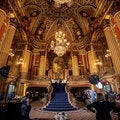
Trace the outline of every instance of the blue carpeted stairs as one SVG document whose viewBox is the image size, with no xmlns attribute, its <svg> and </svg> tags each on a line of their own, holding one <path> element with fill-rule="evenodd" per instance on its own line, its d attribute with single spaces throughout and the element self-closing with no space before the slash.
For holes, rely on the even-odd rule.
<svg viewBox="0 0 120 120">
<path fill-rule="evenodd" d="M 63 111 L 69 111 L 76 110 L 76 108 L 74 107 L 69 103 L 67 93 L 65 91 L 65 87 L 66 83 L 54 83 L 52 84 L 53 88 L 53 91 L 51 96 L 51 100 L 49 104 L 49 105 L 44 108 L 43 109 L 43 110 L 52 111 L 58 111 L 56 112 Z"/>
</svg>

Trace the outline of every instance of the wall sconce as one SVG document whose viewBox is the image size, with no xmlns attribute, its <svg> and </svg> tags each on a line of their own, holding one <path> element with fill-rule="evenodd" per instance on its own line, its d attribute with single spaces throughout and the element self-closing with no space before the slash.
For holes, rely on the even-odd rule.
<svg viewBox="0 0 120 120">
<path fill-rule="evenodd" d="M 107 58 L 111 56 L 111 54 L 110 50 L 106 50 L 105 58 L 106 57 Z"/>
<path fill-rule="evenodd" d="M 96 65 L 102 66 L 102 62 L 99 61 L 99 59 L 96 59 L 94 65 L 95 65 L 98 66 Z"/>
<path fill-rule="evenodd" d="M 9 54 L 12 58 L 14 56 L 13 49 L 10 49 Z"/>
<path fill-rule="evenodd" d="M 23 61 L 22 57 L 21 59 L 20 57 L 17 62 L 17 65 L 21 65 L 24 64 Z"/>
</svg>

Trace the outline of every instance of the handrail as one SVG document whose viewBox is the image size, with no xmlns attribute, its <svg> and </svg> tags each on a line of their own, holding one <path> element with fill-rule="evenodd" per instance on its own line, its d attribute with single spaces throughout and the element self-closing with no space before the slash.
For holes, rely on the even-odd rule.
<svg viewBox="0 0 120 120">
<path fill-rule="evenodd" d="M 51 88 L 48 93 L 47 101 L 48 101 L 44 107 L 42 108 L 44 108 L 50 103 L 51 99 L 51 95 L 53 91 L 53 87 L 51 86 L 50 85 Z"/>
<path fill-rule="evenodd" d="M 88 76 L 86 75 L 83 75 L 79 76 L 68 76 L 67 78 L 67 82 L 72 81 L 88 81 Z"/>
<path fill-rule="evenodd" d="M 68 96 L 68 99 L 72 106 L 74 106 L 76 109 L 77 107 L 74 101 L 75 99 L 75 98 L 71 96 L 70 91 L 67 85 L 66 86 L 65 90 Z M 73 100 L 73 98 L 74 98 L 74 99 Z"/>
</svg>

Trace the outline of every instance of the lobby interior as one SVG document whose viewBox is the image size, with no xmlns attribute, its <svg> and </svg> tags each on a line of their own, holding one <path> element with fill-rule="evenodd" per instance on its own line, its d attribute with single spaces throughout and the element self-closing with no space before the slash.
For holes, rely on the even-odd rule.
<svg viewBox="0 0 120 120">
<path fill-rule="evenodd" d="M 0 108 L 2 108 L 11 102 L 11 101 L 17 103 L 26 93 L 26 91 L 33 93 L 34 97 L 33 101 L 31 102 L 32 108 L 30 114 L 30 118 L 33 120 L 40 120 L 49 119 L 53 120 L 56 111 L 45 111 L 41 109 L 46 106 L 50 100 L 53 89 L 52 84 L 58 82 L 67 84 L 65 89 L 69 100 L 77 109 L 73 111 L 67 111 L 68 119 L 71 120 L 94 120 L 96 115 L 85 109 L 85 104 L 81 99 L 83 91 L 90 89 L 96 92 L 102 92 L 104 95 L 106 91 L 111 91 L 118 93 L 120 92 L 120 22 L 120 4 L 119 0 L 0 0 Z M 117 119 L 116 114 L 113 114 L 113 120 Z M 94 76 L 98 76 L 97 80 Z"/>
</svg>

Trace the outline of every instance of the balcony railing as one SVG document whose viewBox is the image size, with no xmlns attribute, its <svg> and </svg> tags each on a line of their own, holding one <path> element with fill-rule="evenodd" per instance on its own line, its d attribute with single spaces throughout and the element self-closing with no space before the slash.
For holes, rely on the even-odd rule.
<svg viewBox="0 0 120 120">
<path fill-rule="evenodd" d="M 84 75 L 80 76 L 68 76 L 67 79 L 67 84 L 76 84 L 89 83 L 88 77 Z"/>
</svg>

